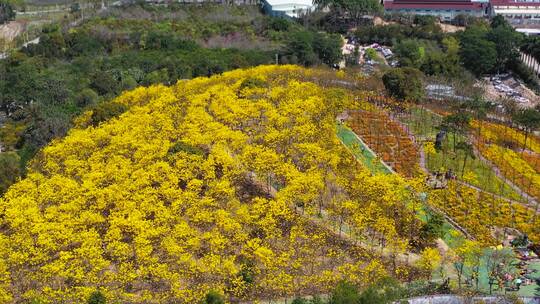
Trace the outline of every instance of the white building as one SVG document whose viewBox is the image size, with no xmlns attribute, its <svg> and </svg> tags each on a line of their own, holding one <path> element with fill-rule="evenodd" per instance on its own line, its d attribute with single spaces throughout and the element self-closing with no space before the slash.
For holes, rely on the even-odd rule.
<svg viewBox="0 0 540 304">
<path fill-rule="evenodd" d="M 540 0 L 492 0 L 491 2 L 492 12 L 492 16 L 501 15 L 513 25 L 517 28 L 533 28 L 540 26 Z M 528 30 L 522 30 L 524 32 L 529 32 Z"/>
<path fill-rule="evenodd" d="M 313 4 L 312 0 L 261 0 L 262 6 L 264 11 L 269 15 L 274 16 L 295 18 L 299 17 L 303 13 L 307 13 L 314 9 L 315 5 Z"/>
</svg>

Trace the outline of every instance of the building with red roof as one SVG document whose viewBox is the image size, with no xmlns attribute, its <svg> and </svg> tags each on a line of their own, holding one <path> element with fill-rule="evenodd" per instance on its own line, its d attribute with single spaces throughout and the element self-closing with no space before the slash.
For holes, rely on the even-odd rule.
<svg viewBox="0 0 540 304">
<path fill-rule="evenodd" d="M 469 0 L 387 0 L 383 1 L 385 12 L 390 13 L 396 13 L 422 15 L 431 15 L 440 17 L 444 21 L 449 21 L 453 19 L 458 15 L 463 14 L 479 17 L 487 16 L 489 13 L 489 4 L 485 2 L 477 2 Z"/>
</svg>

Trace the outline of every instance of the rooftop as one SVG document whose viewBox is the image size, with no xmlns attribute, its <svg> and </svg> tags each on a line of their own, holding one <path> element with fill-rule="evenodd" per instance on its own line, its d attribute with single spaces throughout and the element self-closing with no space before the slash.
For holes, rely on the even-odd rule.
<svg viewBox="0 0 540 304">
<path fill-rule="evenodd" d="M 479 10 L 483 9 L 483 4 L 478 2 L 472 2 L 468 0 L 402 0 L 395 0 L 393 1 L 384 1 L 384 5 L 385 9 L 448 9 L 471 10 Z"/>
<path fill-rule="evenodd" d="M 540 2 L 539 0 L 531 1 L 525 1 L 505 0 L 492 0 L 490 1 L 493 6 L 503 6 L 524 7 L 540 7 Z"/>
</svg>

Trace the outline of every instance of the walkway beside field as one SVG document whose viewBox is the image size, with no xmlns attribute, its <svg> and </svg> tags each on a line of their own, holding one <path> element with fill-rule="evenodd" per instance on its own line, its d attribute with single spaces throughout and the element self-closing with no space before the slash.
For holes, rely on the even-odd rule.
<svg viewBox="0 0 540 304">
<path fill-rule="evenodd" d="M 338 122 L 337 130 L 337 134 L 342 143 L 356 159 L 366 166 L 373 174 L 397 174 L 393 169 L 377 157 L 376 153 L 369 148 L 354 132 L 342 124 Z M 453 229 L 458 231 L 467 238 L 474 239 L 467 231 L 451 218 L 441 211 L 436 208 L 423 204 L 424 210 L 421 210 L 425 213 L 432 212 L 436 212 L 442 215 L 445 219 L 445 235 L 442 240 L 446 245 L 450 245 L 455 242 L 451 233 L 449 232 Z M 419 219 L 424 222 L 427 221 L 426 215 L 418 214 Z M 344 117 L 340 114 L 340 118 Z"/>
<path fill-rule="evenodd" d="M 357 136 L 349 129 L 345 126 L 338 124 L 337 129 L 338 136 L 342 142 L 355 157 L 359 161 L 367 163 L 367 167 L 375 174 L 386 174 L 390 173 L 397 174 L 388 166 L 373 164 L 375 160 L 384 164 L 368 146 Z M 456 222 L 441 211 L 433 208 L 434 211 L 442 214 L 445 218 L 445 237 L 438 240 L 438 247 L 441 251 L 442 247 L 452 248 L 456 241 L 448 238 L 449 235 L 448 230 L 453 229 L 460 231 L 466 238 L 472 239 L 472 236 Z M 521 296 L 540 296 L 539 284 L 526 285 L 528 286 L 523 285 L 517 293 Z M 477 187 L 458 180 L 456 181 L 460 184 L 488 194 L 493 195 L 505 200 L 515 203 L 520 203 L 483 190 Z M 540 281 L 540 262 L 536 262 L 530 264 L 527 268 L 536 270 L 535 277 Z M 487 273 L 482 272 L 482 287 L 483 289 L 487 283 Z M 414 139 L 414 135 L 411 134 L 415 143 L 419 144 L 420 151 L 423 151 L 423 147 Z M 423 170 L 428 171 L 424 160 Z M 347 115 L 340 115 L 340 121 Z M 425 222 L 425 217 L 420 219 Z M 420 303 L 431 303 L 429 302 L 417 302 Z M 355 144 L 354 139 L 358 139 Z"/>
<path fill-rule="evenodd" d="M 494 175 L 506 184 L 526 201 L 518 201 L 493 192 L 482 189 L 479 187 L 467 182 L 457 179 L 456 182 L 460 184 L 497 198 L 513 204 L 520 204 L 534 212 L 539 213 L 537 200 L 528 194 L 505 177 L 500 171 L 498 167 L 488 160 L 478 151 L 477 147 L 474 146 L 474 155 L 490 168 Z M 420 165 L 424 172 L 429 173 L 425 156 L 425 152 L 421 143 L 422 140 L 426 140 L 428 138 L 422 135 L 417 142 L 417 136 L 413 134 L 410 128 L 397 117 L 396 117 L 390 113 L 390 117 L 396 122 L 403 126 L 405 131 L 417 146 L 420 152 Z M 441 117 L 441 115 L 430 110 L 431 109 L 424 108 L 424 110 L 437 117 Z"/>
<path fill-rule="evenodd" d="M 476 156 L 477 157 L 487 164 L 493 171 L 496 175 L 498 177 L 503 180 L 512 188 L 517 192 L 524 198 L 527 200 L 526 206 L 531 209 L 536 210 L 534 211 L 539 212 L 536 207 L 538 206 L 538 203 L 536 199 L 524 191 L 503 175 L 499 168 L 490 161 L 487 159 L 475 148 L 475 152 Z M 534 205 L 534 208 L 530 205 Z M 520 204 L 524 204 L 526 203 L 522 203 Z"/>
</svg>

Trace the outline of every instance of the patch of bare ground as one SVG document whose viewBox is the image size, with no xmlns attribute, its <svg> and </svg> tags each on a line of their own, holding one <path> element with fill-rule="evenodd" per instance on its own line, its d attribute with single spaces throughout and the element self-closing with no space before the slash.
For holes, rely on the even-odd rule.
<svg viewBox="0 0 540 304">
<path fill-rule="evenodd" d="M 456 32 L 465 30 L 465 27 L 452 25 L 450 24 L 443 23 L 439 23 L 439 25 L 442 31 L 446 33 L 454 33 Z"/>
<path fill-rule="evenodd" d="M 5 41 L 7 42 L 11 42 L 19 35 L 24 31 L 25 27 L 25 23 L 24 23 L 20 21 L 11 21 L 11 22 L 1 25 L 0 26 L 0 39 Z"/>
</svg>

